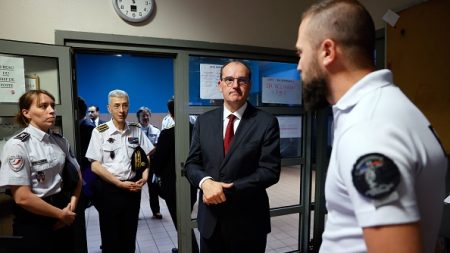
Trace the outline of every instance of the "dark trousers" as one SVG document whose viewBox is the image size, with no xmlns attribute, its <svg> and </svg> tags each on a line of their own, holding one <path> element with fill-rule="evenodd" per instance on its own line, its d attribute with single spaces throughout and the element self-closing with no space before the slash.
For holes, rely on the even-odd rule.
<svg viewBox="0 0 450 253">
<path fill-rule="evenodd" d="M 165 200 L 167 206 L 171 217 L 175 227 L 178 231 L 177 227 L 176 206 L 176 196 L 175 191 L 171 192 L 173 193 L 167 194 L 168 195 Z M 192 250 L 193 253 L 198 253 L 199 251 L 198 244 L 194 233 L 192 229 L 191 234 L 192 240 L 191 244 Z M 192 194 L 191 195 L 191 211 L 196 199 L 196 195 L 192 196 Z M 196 193 L 196 189 L 194 189 L 195 194 Z M 192 188 L 191 191 L 192 192 Z"/>
<path fill-rule="evenodd" d="M 216 226 L 212 236 L 207 239 L 201 236 L 200 237 L 200 253 L 246 253 L 250 252 L 255 253 L 264 253 L 265 251 L 267 239 L 267 234 L 263 233 L 253 233 L 244 235 L 234 232 L 229 225 L 230 223 L 219 219 Z"/>
<path fill-rule="evenodd" d="M 147 182 L 149 194 L 149 197 L 150 207 L 152 211 L 153 215 L 155 215 L 160 212 L 159 198 L 158 191 L 158 186 L 150 181 L 152 180 L 154 174 L 149 174 L 149 181 Z"/>
<path fill-rule="evenodd" d="M 73 228 L 72 233 L 73 231 L 74 245 L 74 252 L 81 253 L 88 253 L 87 246 L 86 229 L 85 210 L 88 200 L 84 194 L 85 193 L 81 192 L 79 198 L 79 199 L 76 210 L 76 217 L 74 223 L 72 224 Z"/>
<path fill-rule="evenodd" d="M 38 215 L 31 213 L 17 205 L 14 205 L 14 211 L 15 217 L 13 225 L 13 235 L 23 237 L 16 246 L 13 252 L 21 253 L 25 252 L 40 253 L 75 252 L 74 247 L 73 226 L 68 226 L 54 231 L 53 226 L 57 223 L 57 219 Z M 68 200 L 62 194 L 58 193 L 49 198 L 45 201 L 59 208 L 63 208 L 68 204 Z"/>
<path fill-rule="evenodd" d="M 119 188 L 100 179 L 97 179 L 94 186 L 94 202 L 99 212 L 100 229 L 102 241 L 102 253 L 135 253 L 135 243 L 137 230 L 140 205 L 141 192 L 131 192 Z"/>
</svg>

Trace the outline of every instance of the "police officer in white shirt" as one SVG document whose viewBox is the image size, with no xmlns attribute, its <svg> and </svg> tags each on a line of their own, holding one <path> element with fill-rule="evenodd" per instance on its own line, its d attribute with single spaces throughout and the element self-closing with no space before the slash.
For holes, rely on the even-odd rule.
<svg viewBox="0 0 450 253">
<path fill-rule="evenodd" d="M 104 253 L 113 252 L 135 252 L 135 242 L 137 229 L 141 195 L 141 190 L 148 178 L 148 156 L 155 148 L 141 130 L 139 124 L 126 122 L 129 108 L 129 98 L 127 92 L 120 90 L 112 90 L 108 96 L 109 100 L 108 109 L 112 116 L 111 120 L 93 130 L 86 156 L 92 163 L 92 171 L 99 176 L 93 187 L 93 200 L 99 212 L 100 226 L 102 241 L 102 249 Z"/>
<path fill-rule="evenodd" d="M 160 133 L 159 129 L 151 124 L 150 125 L 151 111 L 148 107 L 142 106 L 144 107 L 140 107 L 136 114 L 138 120 L 141 125 L 141 129 L 144 133 L 150 140 L 152 144 L 156 146 Z M 149 197 L 149 201 L 151 210 L 153 214 L 153 218 L 162 219 L 162 215 L 160 212 L 159 197 L 158 193 L 157 178 L 151 169 L 149 175 L 150 182 L 148 183 Z"/>
<path fill-rule="evenodd" d="M 0 174 L 0 187 L 7 187 L 10 191 L 15 202 L 13 231 L 13 235 L 23 237 L 14 252 L 72 252 L 74 243 L 71 226 L 76 216 L 75 212 L 81 188 L 81 177 L 78 164 L 66 139 L 50 130 L 54 126 L 56 118 L 54 96 L 48 92 L 43 90 L 31 90 L 22 95 L 19 99 L 19 111 L 15 120 L 21 125 L 26 127 L 21 133 L 7 141 L 2 152 Z M 67 190 L 63 187 L 63 169 L 66 159 L 70 160 L 78 173 L 79 180 L 75 184 L 73 189 Z"/>
<path fill-rule="evenodd" d="M 320 252 L 429 252 L 434 252 L 439 228 L 444 196 L 444 181 L 447 165 L 445 153 L 429 122 L 411 101 L 392 82 L 392 73 L 388 70 L 375 71 L 374 63 L 374 24 L 368 12 L 359 2 L 352 0 L 326 0 L 312 6 L 303 15 L 296 46 L 300 57 L 298 68 L 302 75 L 305 107 L 310 110 L 320 108 L 330 103 L 333 108 L 334 142 L 325 187 L 325 192 L 328 214 Z"/>
</svg>

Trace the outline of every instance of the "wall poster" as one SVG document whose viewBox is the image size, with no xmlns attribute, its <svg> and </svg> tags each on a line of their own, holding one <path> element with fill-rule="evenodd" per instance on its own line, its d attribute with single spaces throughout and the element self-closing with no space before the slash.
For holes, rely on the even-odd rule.
<svg viewBox="0 0 450 253">
<path fill-rule="evenodd" d="M 5 56 L 0 54 L 0 102 L 17 102 L 19 98 L 25 91 L 24 62 L 23 58 Z"/>
</svg>

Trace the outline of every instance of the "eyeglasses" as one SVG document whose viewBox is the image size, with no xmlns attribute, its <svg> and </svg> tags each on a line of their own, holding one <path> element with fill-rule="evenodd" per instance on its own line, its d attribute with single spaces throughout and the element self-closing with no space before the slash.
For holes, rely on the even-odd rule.
<svg viewBox="0 0 450 253">
<path fill-rule="evenodd" d="M 88 113 L 95 113 L 95 111 L 88 111 Z"/>
<path fill-rule="evenodd" d="M 222 78 L 222 81 L 228 86 L 226 87 L 231 87 L 233 84 L 236 79 L 238 84 L 238 85 L 243 86 L 248 85 L 250 81 L 249 80 L 248 78 L 240 77 L 236 78 L 232 77 L 228 76 L 230 77 L 226 77 Z"/>
</svg>

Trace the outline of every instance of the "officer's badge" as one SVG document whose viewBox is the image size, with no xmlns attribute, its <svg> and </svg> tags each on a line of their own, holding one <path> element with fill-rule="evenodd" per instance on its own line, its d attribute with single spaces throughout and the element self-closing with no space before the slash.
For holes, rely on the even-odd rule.
<svg viewBox="0 0 450 253">
<path fill-rule="evenodd" d="M 353 184 L 360 194 L 368 198 L 375 199 L 381 199 L 388 196 L 390 194 L 395 190 L 400 181 L 400 173 L 398 168 L 392 160 L 383 154 L 376 153 L 372 153 L 360 157 L 355 164 L 352 171 Z"/>
<path fill-rule="evenodd" d="M 137 147 L 136 147 L 132 155 L 131 160 L 131 167 L 133 171 L 137 172 L 144 169 L 148 168 L 149 162 L 148 158 L 143 149 L 139 146 Z"/>
<path fill-rule="evenodd" d="M 22 156 L 16 155 L 15 156 L 11 156 L 7 158 L 8 162 L 8 163 L 10 167 L 14 172 L 18 172 L 23 168 L 24 164 L 24 158 L 23 160 Z"/>
<path fill-rule="evenodd" d="M 128 142 L 131 144 L 139 144 L 139 140 L 138 137 L 128 137 Z"/>
<path fill-rule="evenodd" d="M 112 144 L 113 142 L 114 144 L 115 139 L 111 137 L 107 139 L 108 142 Z"/>
<path fill-rule="evenodd" d="M 45 173 L 42 171 L 38 171 L 36 175 L 36 178 L 39 183 L 43 183 L 45 180 Z"/>
</svg>

